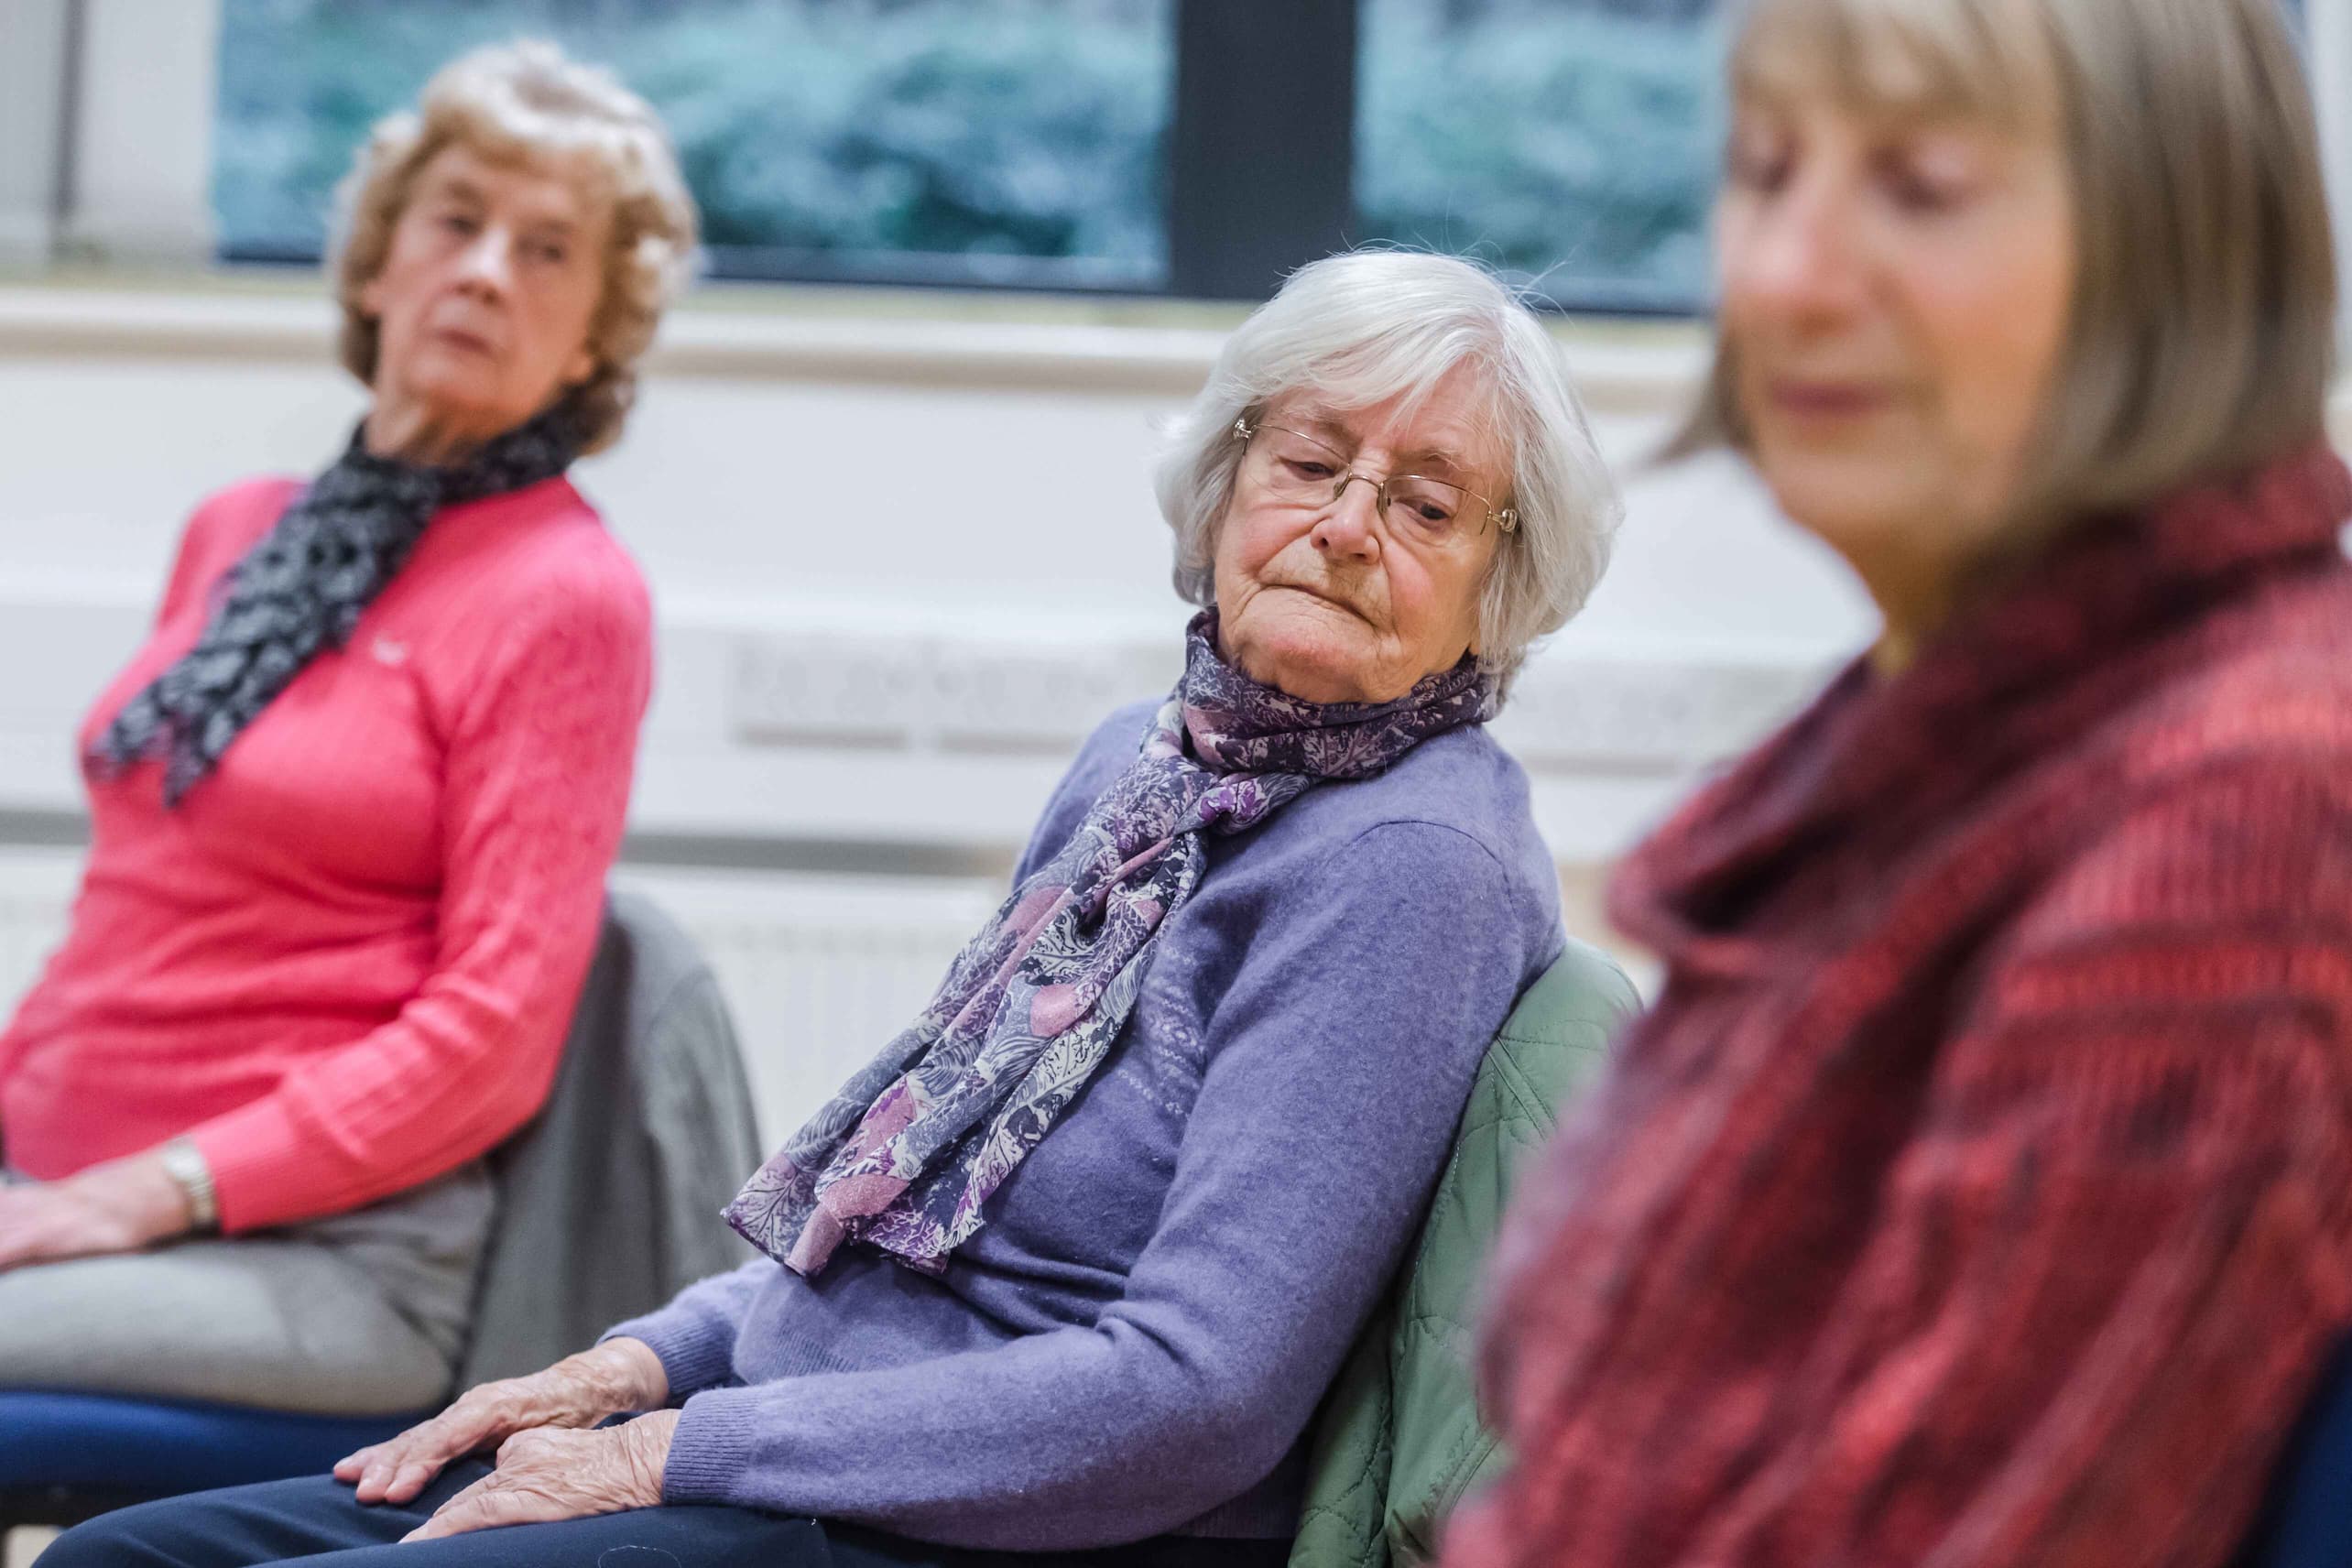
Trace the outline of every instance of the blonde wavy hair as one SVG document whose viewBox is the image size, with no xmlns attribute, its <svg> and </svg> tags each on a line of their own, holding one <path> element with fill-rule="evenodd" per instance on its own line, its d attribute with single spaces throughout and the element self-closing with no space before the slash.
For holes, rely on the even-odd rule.
<svg viewBox="0 0 2352 1568">
<path fill-rule="evenodd" d="M 602 298 L 590 327 L 588 346 L 597 368 L 575 394 L 586 432 L 583 451 L 597 452 L 616 441 L 637 393 L 637 365 L 652 342 L 661 314 L 691 275 L 697 245 L 698 216 L 665 128 L 653 109 L 609 72 L 572 60 L 550 42 L 528 40 L 476 49 L 443 67 L 427 84 L 417 105 L 377 122 L 338 193 L 340 219 L 331 266 L 343 318 L 338 354 L 342 364 L 365 385 L 374 385 L 379 354 L 379 323 L 360 303 L 362 293 L 381 269 L 418 174 L 437 154 L 456 144 L 499 161 L 551 166 L 568 175 L 581 170 L 611 210 Z"/>
</svg>

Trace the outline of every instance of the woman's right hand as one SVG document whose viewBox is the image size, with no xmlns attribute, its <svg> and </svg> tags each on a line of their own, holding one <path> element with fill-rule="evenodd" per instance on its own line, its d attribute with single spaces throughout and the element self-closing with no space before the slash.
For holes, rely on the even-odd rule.
<svg viewBox="0 0 2352 1568">
<path fill-rule="evenodd" d="M 661 1408 L 669 1397 L 668 1377 L 658 1356 L 642 1341 L 621 1336 L 569 1357 L 534 1375 L 480 1385 L 463 1394 L 443 1412 L 383 1443 L 361 1449 L 335 1465 L 335 1478 L 356 1486 L 357 1502 L 404 1504 L 414 1499 L 448 1464 L 479 1449 L 495 1447 L 517 1432 L 545 1427 L 588 1427 L 611 1415 Z"/>
</svg>

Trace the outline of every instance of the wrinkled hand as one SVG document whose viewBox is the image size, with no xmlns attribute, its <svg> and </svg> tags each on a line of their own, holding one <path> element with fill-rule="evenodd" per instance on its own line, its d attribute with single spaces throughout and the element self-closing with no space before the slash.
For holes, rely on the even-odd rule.
<svg viewBox="0 0 2352 1568">
<path fill-rule="evenodd" d="M 60 1181 L 0 1187 L 0 1270 L 71 1258 L 133 1251 L 181 1234 L 190 1227 L 187 1195 L 153 1155 L 139 1155 L 101 1164 Z"/>
<path fill-rule="evenodd" d="M 660 1407 L 669 1396 L 667 1374 L 649 1346 L 637 1340 L 619 1337 L 529 1376 L 480 1385 L 463 1394 L 443 1412 L 381 1443 L 364 1448 L 338 1462 L 332 1472 L 339 1480 L 356 1486 L 355 1499 L 363 1504 L 411 1502 L 448 1464 L 467 1454 L 538 1430 L 589 1427 L 610 1415 Z"/>
<path fill-rule="evenodd" d="M 403 1541 L 424 1541 L 488 1528 L 557 1521 L 659 1505 L 665 1462 L 681 1412 L 663 1410 L 616 1427 L 585 1431 L 543 1427 L 518 1432 L 499 1446 L 495 1472 L 452 1497 Z"/>
</svg>

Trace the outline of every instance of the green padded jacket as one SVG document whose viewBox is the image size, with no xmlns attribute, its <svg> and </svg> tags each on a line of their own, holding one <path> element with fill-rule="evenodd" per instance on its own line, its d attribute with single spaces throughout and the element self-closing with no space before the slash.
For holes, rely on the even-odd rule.
<svg viewBox="0 0 2352 1568">
<path fill-rule="evenodd" d="M 1594 948 L 1573 942 L 1521 998 L 1483 1061 L 1421 1236 L 1396 1290 L 1356 1344 L 1318 1416 L 1306 1494 L 1290 1568 L 1406 1568 L 1432 1559 L 1443 1522 L 1462 1497 L 1490 1480 L 1501 1463 L 1496 1439 L 1481 1425 L 1475 1406 L 1471 1353 L 1483 1263 L 1495 1239 L 1514 1178 L 1527 1156 L 1547 1140 L 1564 1108 L 1605 1061 L 1609 1040 L 1639 1006 L 1633 987 L 1615 964 Z"/>
</svg>

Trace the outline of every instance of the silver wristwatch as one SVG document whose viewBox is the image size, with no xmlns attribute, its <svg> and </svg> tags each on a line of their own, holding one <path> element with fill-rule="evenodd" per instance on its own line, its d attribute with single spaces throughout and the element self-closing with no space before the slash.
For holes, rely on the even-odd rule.
<svg viewBox="0 0 2352 1568">
<path fill-rule="evenodd" d="M 191 1229 L 207 1232 L 216 1226 L 219 1215 L 215 1185 L 208 1163 L 195 1143 L 185 1138 L 175 1138 L 161 1145 L 157 1153 L 167 1172 L 182 1190 L 190 1210 Z"/>
</svg>

